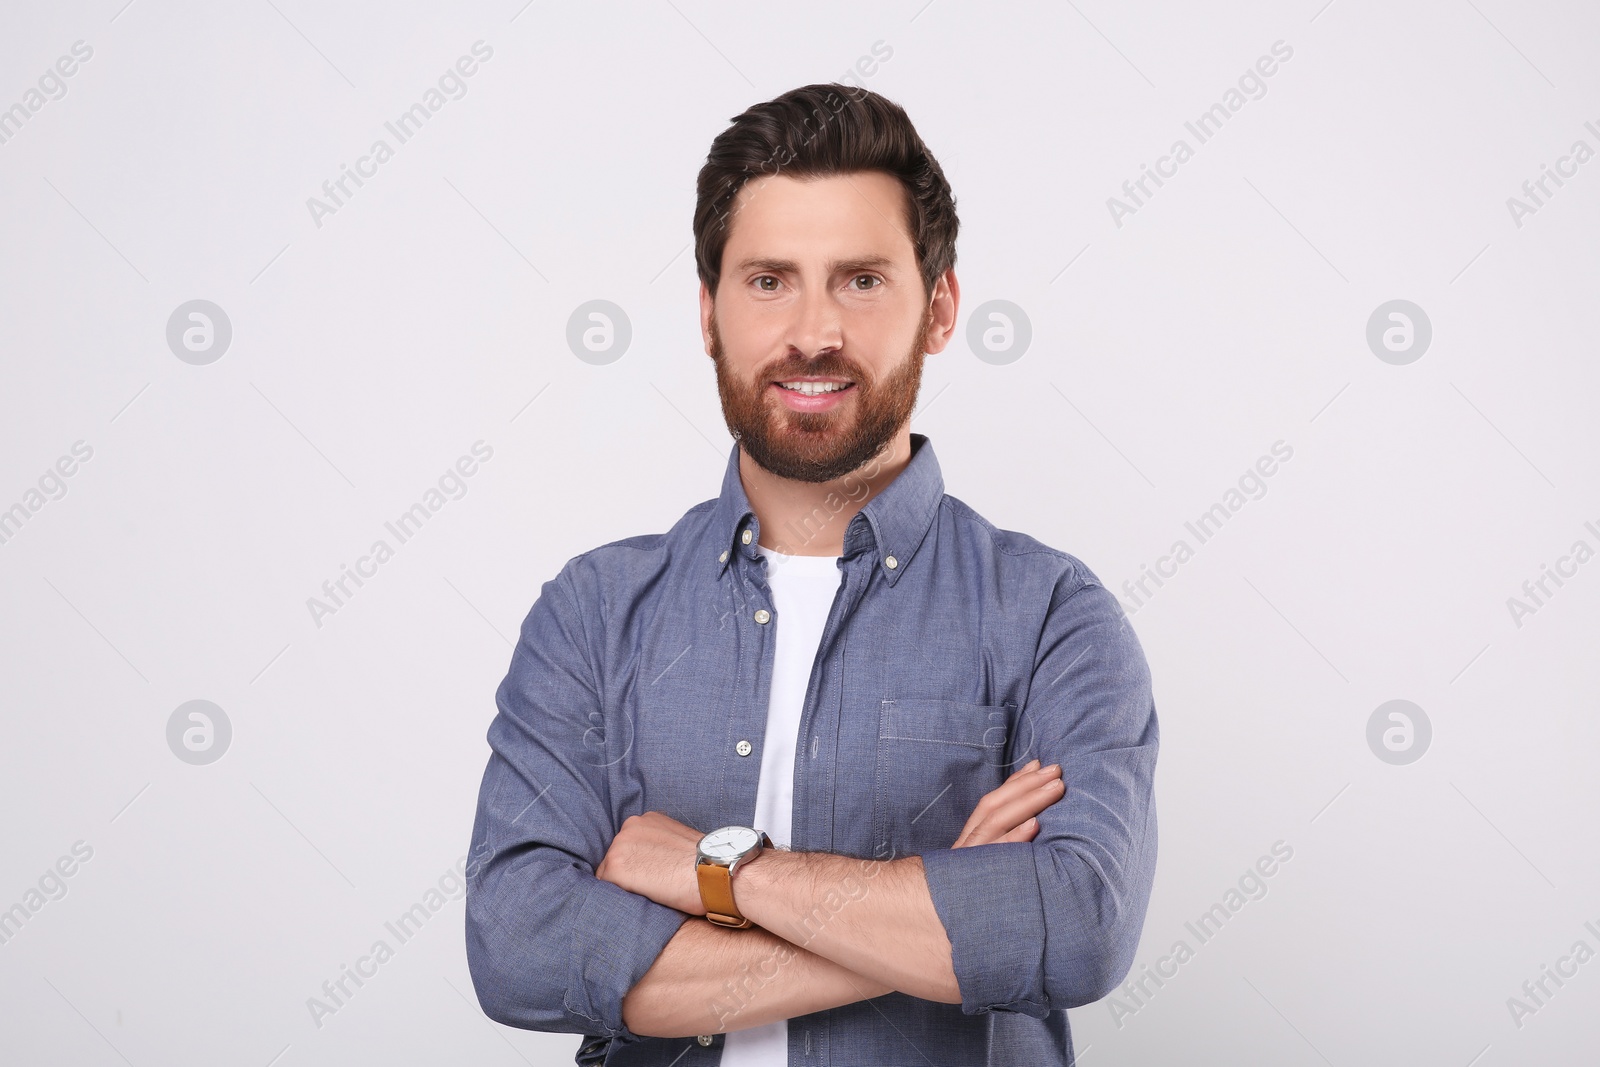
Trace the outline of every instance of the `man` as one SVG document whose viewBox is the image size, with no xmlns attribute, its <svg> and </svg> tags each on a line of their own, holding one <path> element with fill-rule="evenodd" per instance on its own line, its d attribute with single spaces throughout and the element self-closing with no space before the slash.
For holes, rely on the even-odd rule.
<svg viewBox="0 0 1600 1067">
<path fill-rule="evenodd" d="M 908 430 L 925 354 L 942 352 L 957 326 L 956 217 L 948 183 L 901 108 L 871 92 L 814 84 L 749 109 L 715 140 L 699 181 L 695 221 L 703 334 L 734 443 L 718 497 L 690 509 L 669 532 L 619 540 L 571 559 L 534 602 L 498 697 L 468 867 L 467 952 L 480 1001 L 491 1018 L 522 1028 L 585 1034 L 578 1063 L 675 1065 L 1071 1064 L 1066 1009 L 1102 998 L 1127 974 L 1145 915 L 1157 847 L 1152 782 L 1159 737 L 1146 660 L 1115 599 L 1080 561 L 1022 534 L 998 529 L 944 490 L 930 440 Z M 992 463 L 1026 459 L 996 449 Z"/>
</svg>

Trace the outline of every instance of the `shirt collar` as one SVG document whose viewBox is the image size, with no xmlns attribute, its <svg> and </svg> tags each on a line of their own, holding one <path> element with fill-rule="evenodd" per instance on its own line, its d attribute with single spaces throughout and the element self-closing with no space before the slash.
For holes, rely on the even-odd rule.
<svg viewBox="0 0 1600 1067">
<path fill-rule="evenodd" d="M 892 587 L 916 554 L 933 522 L 945 491 L 941 470 L 930 441 L 924 434 L 910 433 L 911 459 L 898 475 L 850 520 L 843 539 L 843 554 L 846 559 L 869 550 Z M 740 477 L 740 445 L 734 441 L 712 517 L 718 578 L 725 572 L 736 551 L 753 560 L 760 558 L 755 546 L 761 542 L 759 521 L 750 505 Z"/>
</svg>

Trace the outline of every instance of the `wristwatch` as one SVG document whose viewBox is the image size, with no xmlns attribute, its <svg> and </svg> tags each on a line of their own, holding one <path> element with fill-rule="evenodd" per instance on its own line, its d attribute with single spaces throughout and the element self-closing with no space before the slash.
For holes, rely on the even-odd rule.
<svg viewBox="0 0 1600 1067">
<path fill-rule="evenodd" d="M 732 875 L 739 864 L 759 854 L 763 849 L 772 847 L 772 842 L 766 833 L 749 827 L 733 825 L 719 828 L 706 833 L 699 842 L 695 864 L 699 888 L 709 922 L 731 929 L 747 928 L 755 924 L 740 913 L 735 904 L 732 885 Z"/>
</svg>

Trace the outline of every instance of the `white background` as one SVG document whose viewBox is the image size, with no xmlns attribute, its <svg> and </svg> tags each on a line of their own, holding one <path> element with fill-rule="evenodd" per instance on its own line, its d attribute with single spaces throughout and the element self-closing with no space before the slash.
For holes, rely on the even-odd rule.
<svg viewBox="0 0 1600 1067">
<path fill-rule="evenodd" d="M 577 1038 L 506 1030 L 481 1016 L 465 966 L 460 900 L 450 901 L 335 1014 L 316 1025 L 306 1004 L 464 857 L 494 700 L 522 616 L 564 560 L 601 542 L 665 528 L 717 489 L 730 442 L 697 330 L 691 223 L 695 177 L 712 137 L 746 106 L 892 51 L 862 82 L 906 106 L 958 195 L 962 333 L 928 365 L 915 429 L 935 442 L 949 490 L 995 522 L 1076 554 L 1119 591 L 1280 439 L 1294 457 L 1132 617 L 1152 667 L 1161 726 L 1159 871 L 1134 977 L 1184 938 L 1196 955 L 1130 1015 L 1096 1003 L 1071 1013 L 1085 1064 L 1563 1064 L 1600 1042 L 1600 963 L 1592 960 L 1518 1027 L 1506 1002 L 1600 923 L 1595 647 L 1600 564 L 1591 560 L 1518 626 L 1506 601 L 1600 522 L 1594 338 L 1600 160 L 1590 161 L 1518 226 L 1506 201 L 1600 124 L 1600 11 L 1587 4 L 1472 2 L 987 5 L 951 1 L 806 6 L 312 3 L 307 0 L 8 4 L 0 21 L 0 109 L 16 103 L 80 39 L 94 54 L 0 149 L 0 509 L 18 505 L 77 440 L 94 454 L 0 549 L 2 909 L 20 901 L 79 840 L 94 853 L 0 950 L 0 1059 L 13 1064 L 569 1063 Z M 480 439 L 494 457 L 335 614 L 314 622 L 307 604 Z M 1277 40 L 1294 55 L 1136 214 L 1114 223 L 1106 201 L 1151 164 Z M 306 205 L 479 39 L 494 56 L 320 227 Z M 1434 727 L 1424 758 L 1394 767 L 1367 747 L 1367 718 L 1391 698 L 1418 703 Z M 167 719 L 193 698 L 223 707 L 234 733 L 223 759 L 192 767 L 167 747 Z M 1391 366 L 1367 348 L 1367 317 L 1392 298 L 1424 308 L 1434 337 L 1420 360 Z M 234 339 L 217 362 L 191 366 L 167 348 L 168 316 L 194 298 L 225 309 Z M 567 317 L 594 298 L 620 305 L 634 334 L 621 359 L 592 366 L 566 345 Z M 966 345 L 971 311 L 996 298 L 1022 307 L 1034 335 L 1021 359 L 992 366 Z M 1185 929 L 1279 840 L 1294 857 L 1203 947 Z"/>
</svg>

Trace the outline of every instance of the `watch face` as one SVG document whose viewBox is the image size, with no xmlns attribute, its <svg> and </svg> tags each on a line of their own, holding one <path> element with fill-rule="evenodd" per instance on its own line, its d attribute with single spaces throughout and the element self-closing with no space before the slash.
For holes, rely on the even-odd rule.
<svg viewBox="0 0 1600 1067">
<path fill-rule="evenodd" d="M 750 827 L 736 826 L 729 826 L 714 830 L 705 835 L 700 845 L 701 850 L 705 855 L 718 860 L 730 861 L 754 847 L 758 843 L 759 837 L 756 831 Z"/>
</svg>

